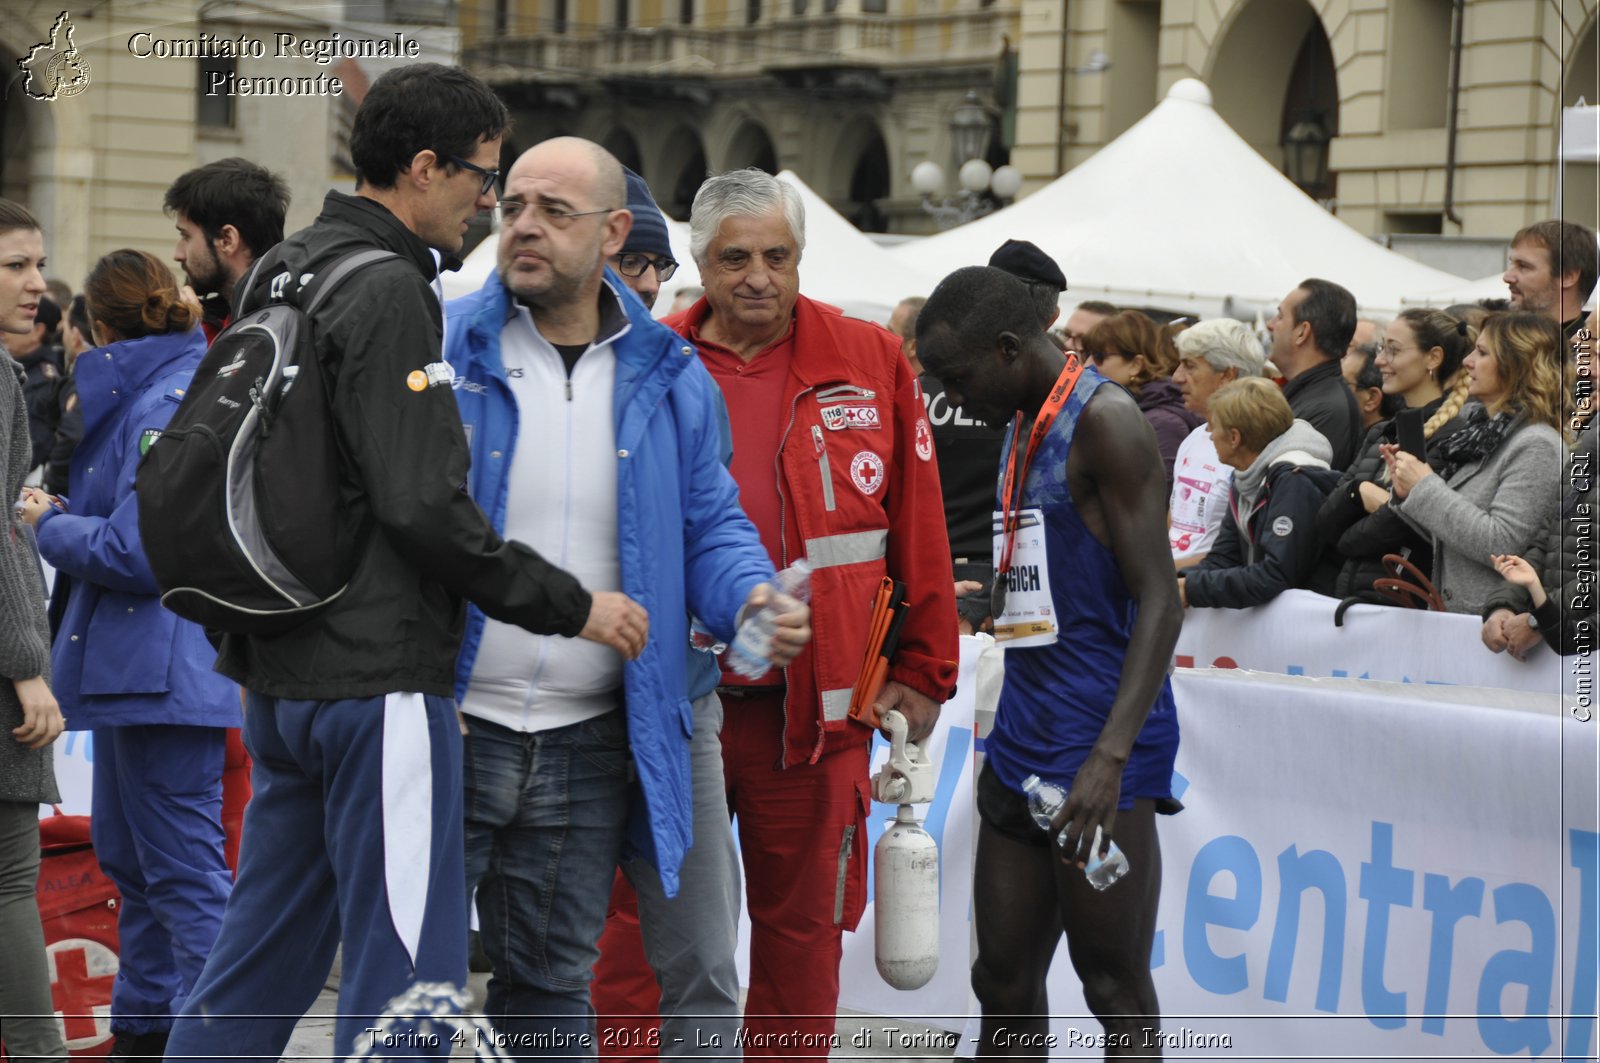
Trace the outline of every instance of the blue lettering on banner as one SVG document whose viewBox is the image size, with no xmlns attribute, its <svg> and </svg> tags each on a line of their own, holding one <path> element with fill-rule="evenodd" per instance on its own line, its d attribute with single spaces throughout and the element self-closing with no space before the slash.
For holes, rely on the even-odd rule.
<svg viewBox="0 0 1600 1063">
<path fill-rule="evenodd" d="M 89 731 L 67 731 L 61 752 L 63 756 L 73 756 L 80 740 L 82 744 L 82 757 L 89 763 L 93 763 L 93 733 Z"/>
<path fill-rule="evenodd" d="M 1270 1000 L 1286 1002 L 1299 931 L 1301 897 L 1307 889 L 1315 888 L 1321 893 L 1324 916 L 1321 963 L 1314 1005 L 1319 1010 L 1332 1013 L 1338 1012 L 1339 990 L 1342 973 L 1346 908 L 1346 885 L 1342 869 L 1336 857 L 1325 850 L 1313 850 L 1300 855 L 1292 844 L 1279 855 L 1280 897 L 1265 976 L 1264 996 Z"/>
<path fill-rule="evenodd" d="M 1600 834 L 1575 829 L 1570 831 L 1571 866 L 1578 870 L 1580 879 L 1579 920 L 1577 935 L 1578 950 L 1573 974 L 1569 1024 L 1564 1051 L 1571 1058 L 1593 1057 L 1596 1017 L 1595 1012 L 1600 979 Z"/>
<path fill-rule="evenodd" d="M 1548 1016 L 1556 948 L 1555 916 L 1548 897 L 1534 885 L 1513 882 L 1493 890 L 1496 923 L 1521 922 L 1530 929 L 1532 949 L 1526 950 L 1504 949 L 1488 959 L 1480 982 L 1477 1001 L 1479 1035 L 1492 1051 L 1502 1054 L 1520 1054 L 1524 1049 L 1537 1057 L 1551 1044 Z M 1526 986 L 1526 1017 L 1508 1020 L 1502 1010 L 1502 997 L 1509 986 Z"/>
<path fill-rule="evenodd" d="M 1406 993 L 1390 991 L 1386 986 L 1383 975 L 1388 942 L 1389 912 L 1390 906 L 1413 907 L 1414 871 L 1393 867 L 1393 825 L 1375 821 L 1372 825 L 1371 860 L 1361 864 L 1359 895 L 1368 902 L 1368 914 L 1364 939 L 1361 978 L 1363 1007 L 1372 1023 L 1382 1029 L 1399 1029 L 1405 1026 Z"/>
<path fill-rule="evenodd" d="M 1426 1015 L 1421 1024 L 1421 1032 L 1442 1036 L 1444 1032 L 1444 1016 L 1447 1011 L 1449 979 L 1452 968 L 1455 924 L 1465 917 L 1478 917 L 1481 911 L 1485 887 L 1484 879 L 1476 877 L 1464 878 L 1452 886 L 1446 876 L 1431 873 L 1424 876 L 1424 908 L 1431 913 L 1429 957 L 1424 1003 Z"/>
<path fill-rule="evenodd" d="M 1219 995 L 1229 995 L 1243 991 L 1249 984 L 1244 953 L 1226 957 L 1220 956 L 1210 946 L 1207 928 L 1212 925 L 1241 930 L 1251 929 L 1259 918 L 1262 895 L 1262 876 L 1260 862 L 1253 847 L 1243 837 L 1228 835 L 1214 839 L 1201 848 L 1194 859 L 1189 879 L 1183 929 L 1184 952 L 1189 974 L 1200 988 Z M 1233 897 L 1223 897 L 1209 891 L 1212 879 L 1226 871 L 1234 880 Z"/>
<path fill-rule="evenodd" d="M 1553 1000 L 1560 959 L 1555 906 L 1543 889 L 1528 883 L 1505 883 L 1489 893 L 1496 925 L 1519 924 L 1526 929 L 1528 947 L 1503 949 L 1485 961 L 1477 986 L 1475 1026 L 1484 1046 L 1493 1053 L 1539 1056 L 1553 1045 L 1551 1008 L 1566 1003 L 1563 1057 L 1594 1059 L 1597 990 L 1600 986 L 1600 833 L 1569 830 L 1570 867 L 1578 873 L 1579 919 L 1569 1001 Z M 1211 839 L 1195 855 L 1188 877 L 1181 937 L 1186 970 L 1197 986 L 1215 995 L 1236 995 L 1250 986 L 1246 951 L 1221 955 L 1208 936 L 1211 926 L 1246 932 L 1259 924 L 1264 896 L 1261 860 L 1254 846 L 1242 836 L 1226 835 Z M 1310 890 L 1318 891 L 1323 916 L 1314 1007 L 1323 1012 L 1337 1013 L 1343 965 L 1348 888 L 1343 867 L 1333 853 L 1290 845 L 1278 855 L 1279 890 L 1262 991 L 1263 998 L 1286 1003 L 1297 954 L 1302 898 Z M 1395 863 L 1395 825 L 1372 820 L 1369 858 L 1360 864 L 1357 895 L 1368 903 L 1360 961 L 1362 1009 L 1370 1022 L 1382 1029 L 1399 1030 L 1407 1024 L 1407 993 L 1388 987 L 1385 976 L 1391 920 L 1397 909 L 1415 909 L 1418 871 Z M 1421 908 L 1430 918 L 1429 943 L 1420 1030 L 1434 1036 L 1444 1035 L 1458 923 L 1484 917 L 1485 881 L 1471 875 L 1453 882 L 1444 874 L 1422 873 Z M 1160 946 L 1152 953 L 1153 968 L 1166 960 Z"/>
</svg>

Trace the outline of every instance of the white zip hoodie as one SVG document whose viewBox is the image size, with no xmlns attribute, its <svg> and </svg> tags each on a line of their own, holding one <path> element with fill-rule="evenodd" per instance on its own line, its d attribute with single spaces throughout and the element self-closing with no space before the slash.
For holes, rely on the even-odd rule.
<svg viewBox="0 0 1600 1063">
<path fill-rule="evenodd" d="M 527 308 L 516 303 L 501 336 L 501 358 L 518 410 L 518 434 L 509 472 L 504 538 L 522 541 L 576 577 L 590 592 L 621 590 L 618 544 L 616 447 L 613 408 L 615 357 L 611 344 L 629 329 L 626 319 L 602 311 L 601 336 L 579 359 L 569 377 L 560 353 L 540 335 Z M 465 713 L 524 733 L 555 728 L 599 716 L 620 706 L 624 664 L 616 650 L 588 640 L 540 635 L 488 618 L 461 709 Z M 601 303 L 616 296 L 605 288 Z"/>
</svg>

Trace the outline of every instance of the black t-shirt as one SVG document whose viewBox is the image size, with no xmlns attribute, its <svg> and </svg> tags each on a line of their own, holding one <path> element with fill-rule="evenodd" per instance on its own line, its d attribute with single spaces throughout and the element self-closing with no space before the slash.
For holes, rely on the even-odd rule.
<svg viewBox="0 0 1600 1063">
<path fill-rule="evenodd" d="M 925 406 L 935 444 L 952 558 L 964 558 L 987 564 L 992 560 L 992 518 L 995 507 L 997 474 L 1004 441 L 1004 428 L 993 428 L 964 414 L 960 408 L 951 408 L 945 397 L 944 386 L 935 376 L 925 374 L 920 378 Z"/>
<path fill-rule="evenodd" d="M 568 376 L 570 377 L 577 363 L 590 346 L 587 342 L 580 344 L 552 344 L 563 360 Z"/>
</svg>

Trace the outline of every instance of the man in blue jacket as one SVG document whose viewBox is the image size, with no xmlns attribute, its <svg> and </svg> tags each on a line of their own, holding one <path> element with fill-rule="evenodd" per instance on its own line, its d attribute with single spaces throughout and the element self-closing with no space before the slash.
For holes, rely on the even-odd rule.
<svg viewBox="0 0 1600 1063">
<path fill-rule="evenodd" d="M 450 305 L 444 350 L 456 373 L 457 396 L 473 453 L 470 489 L 501 532 L 527 542 L 593 590 L 621 591 L 647 608 L 653 619 L 645 650 L 631 662 L 607 648 L 537 636 L 471 612 L 458 666 L 457 689 L 468 727 L 465 758 L 467 883 L 476 886 L 483 939 L 494 970 L 485 1011 L 522 1054 L 592 1055 L 595 1022 L 587 991 L 615 870 L 621 860 L 638 854 L 655 866 L 665 895 L 677 893 L 679 867 L 692 840 L 689 741 L 696 727 L 687 693 L 688 614 L 692 612 L 717 636 L 731 640 L 742 610 L 765 604 L 773 571 L 754 528 L 739 509 L 735 484 L 722 465 L 714 386 L 690 347 L 655 321 L 604 265 L 624 244 L 631 222 L 621 165 L 590 141 L 559 137 L 528 150 L 511 169 L 503 199 L 497 274 L 478 292 Z M 773 660 L 786 664 L 809 638 L 808 611 L 796 602 L 783 614 Z"/>
</svg>

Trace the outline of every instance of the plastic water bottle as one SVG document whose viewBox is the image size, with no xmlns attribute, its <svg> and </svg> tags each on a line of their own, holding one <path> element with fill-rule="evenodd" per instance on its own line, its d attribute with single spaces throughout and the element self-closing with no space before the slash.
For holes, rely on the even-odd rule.
<svg viewBox="0 0 1600 1063">
<path fill-rule="evenodd" d="M 724 660 L 725 666 L 744 678 L 753 679 L 761 677 L 771 669 L 771 649 L 777 618 L 783 610 L 774 599 L 753 615 L 747 616 L 737 631 Z M 777 575 L 777 587 L 783 594 L 801 601 L 808 601 L 811 566 L 805 558 L 800 558 Z"/>
<path fill-rule="evenodd" d="M 1106 890 L 1127 873 L 1129 866 L 1125 855 L 1112 840 L 1103 860 L 1100 854 L 1102 831 L 1097 826 L 1090 853 L 1084 870 L 1087 881 L 1097 890 Z M 1030 775 L 1023 782 L 1023 791 L 1027 795 L 1030 814 L 1039 827 L 1047 832 L 1051 829 L 1054 816 L 1066 804 L 1068 793 L 1059 785 L 1041 780 L 1037 775 Z M 1055 842 L 1062 847 L 1068 845 L 1067 833 L 1064 827 Z"/>
<path fill-rule="evenodd" d="M 698 617 L 691 617 L 690 642 L 694 649 L 716 656 L 721 654 L 727 649 L 727 645 L 705 626 Z"/>
</svg>

